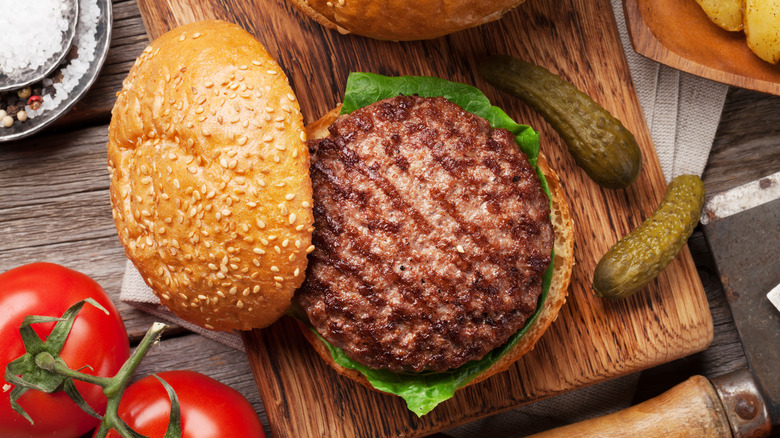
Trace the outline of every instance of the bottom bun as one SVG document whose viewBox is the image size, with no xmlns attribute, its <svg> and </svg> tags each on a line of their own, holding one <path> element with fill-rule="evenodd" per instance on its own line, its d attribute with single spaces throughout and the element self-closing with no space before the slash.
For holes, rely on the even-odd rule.
<svg viewBox="0 0 780 438">
<path fill-rule="evenodd" d="M 540 153 L 537 165 L 545 176 L 551 195 L 551 211 L 550 215 L 555 237 L 554 248 L 553 272 L 550 287 L 542 308 L 533 324 L 512 349 L 494 364 L 471 381 L 466 386 L 474 384 L 506 370 L 523 355 L 531 351 L 549 326 L 557 317 L 559 311 L 566 299 L 574 262 L 574 240 L 573 223 L 568 204 L 557 174 L 549 167 L 545 156 Z M 298 322 L 305 337 L 325 362 L 342 375 L 372 390 L 376 390 L 359 371 L 344 367 L 335 362 L 328 347 L 308 325 Z M 314 139 L 326 137 L 329 133 L 327 128 L 339 117 L 340 106 L 306 127 L 307 138 Z"/>
</svg>

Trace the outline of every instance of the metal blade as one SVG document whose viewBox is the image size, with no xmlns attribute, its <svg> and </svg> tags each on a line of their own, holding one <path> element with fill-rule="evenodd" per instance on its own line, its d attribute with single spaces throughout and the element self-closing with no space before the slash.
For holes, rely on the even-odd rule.
<svg viewBox="0 0 780 438">
<path fill-rule="evenodd" d="M 772 304 L 776 307 L 779 312 L 780 310 L 780 284 L 777 284 L 767 295 L 767 297 Z"/>
<path fill-rule="evenodd" d="M 780 424 L 780 313 L 766 297 L 766 292 L 780 282 L 780 258 L 777 253 L 780 248 L 780 200 L 777 195 L 780 191 L 780 173 L 726 193 L 720 199 L 722 208 L 713 205 L 712 200 L 705 209 L 707 221 L 703 228 L 716 262 L 737 329 L 740 335 L 751 370 L 764 393 L 770 415 L 776 424 Z"/>
</svg>

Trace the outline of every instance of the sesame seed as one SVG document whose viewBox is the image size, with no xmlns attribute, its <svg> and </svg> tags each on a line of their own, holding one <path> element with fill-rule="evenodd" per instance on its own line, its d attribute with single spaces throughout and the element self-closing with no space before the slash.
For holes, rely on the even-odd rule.
<svg viewBox="0 0 780 438">
<path fill-rule="evenodd" d="M 281 160 L 279 156 L 280 155 L 274 155 L 273 161 L 276 163 L 279 163 Z"/>
<path fill-rule="evenodd" d="M 183 293 L 179 293 L 179 295 L 182 299 L 187 300 L 188 298 L 188 296 Z"/>
<path fill-rule="evenodd" d="M 259 260 L 255 259 L 252 260 L 252 261 L 255 266 L 259 267 L 260 265 L 260 264 Z"/>
<path fill-rule="evenodd" d="M 299 224 L 296 228 L 295 227 L 296 231 L 301 231 L 304 227 L 304 225 L 303 224 Z"/>
<path fill-rule="evenodd" d="M 250 62 L 254 65 L 258 66 L 262 65 L 262 62 L 257 60 L 253 60 Z"/>
<path fill-rule="evenodd" d="M 295 96 L 293 94 L 289 93 L 288 92 L 287 97 L 290 101 L 295 101 Z"/>
<path fill-rule="evenodd" d="M 289 215 L 289 222 L 291 225 L 294 224 L 297 218 L 294 212 Z"/>
<path fill-rule="evenodd" d="M 286 146 L 283 144 L 277 144 L 273 146 L 278 150 L 282 151 L 286 150 Z"/>
<path fill-rule="evenodd" d="M 464 248 L 460 245 L 456 245 L 458 246 L 456 248 L 459 253 L 465 253 L 465 252 Z"/>
<path fill-rule="evenodd" d="M 296 258 L 296 254 L 295 253 L 291 253 L 289 257 L 288 256 L 288 260 L 291 262 L 294 262 Z"/>
<path fill-rule="evenodd" d="M 240 309 L 244 307 L 244 305 L 242 301 L 240 300 L 238 300 L 236 304 L 236 306 Z"/>
<path fill-rule="evenodd" d="M 198 297 L 198 299 L 202 300 L 206 300 L 209 298 L 204 295 L 200 294 L 196 297 Z"/>
<path fill-rule="evenodd" d="M 310 203 L 307 201 L 303 201 L 301 204 L 303 208 L 308 208 L 310 207 Z"/>
<path fill-rule="evenodd" d="M 295 198 L 296 195 L 294 193 L 290 193 L 285 196 L 285 199 L 289 201 Z"/>
<path fill-rule="evenodd" d="M 268 246 L 269 242 L 267 239 L 262 238 L 260 239 L 261 243 L 265 246 Z"/>
<path fill-rule="evenodd" d="M 276 75 L 277 73 L 276 71 L 272 70 L 270 70 L 270 69 L 266 71 L 267 74 L 272 75 Z"/>
<path fill-rule="evenodd" d="M 218 290 L 216 291 L 217 295 L 218 295 L 222 298 L 226 298 L 226 296 L 222 291 Z"/>
<path fill-rule="evenodd" d="M 209 131 L 204 128 L 202 131 L 202 135 L 207 137 L 211 135 Z"/>
<path fill-rule="evenodd" d="M 269 237 L 268 235 L 268 240 L 271 241 L 275 240 L 278 237 L 275 235 L 270 235 Z"/>
<path fill-rule="evenodd" d="M 261 229 L 265 228 L 266 225 L 265 224 L 261 219 L 257 219 L 256 222 L 257 226 Z"/>
<path fill-rule="evenodd" d="M 251 201 L 246 204 L 251 208 L 253 208 L 257 206 L 257 203 L 253 201 Z"/>
<path fill-rule="evenodd" d="M 261 289 L 259 285 L 255 285 L 253 288 L 252 292 L 254 293 L 258 293 L 260 290 Z"/>
<path fill-rule="evenodd" d="M 276 254 L 281 254 L 281 248 L 280 250 L 279 246 L 274 246 L 274 250 L 278 253 Z"/>
<path fill-rule="evenodd" d="M 185 34 L 183 34 L 179 37 L 179 41 L 184 41 L 186 37 Z"/>
<path fill-rule="evenodd" d="M 253 251 L 255 253 L 261 255 L 265 254 L 265 251 L 263 249 L 259 248 L 254 248 Z"/>
<path fill-rule="evenodd" d="M 281 271 L 280 270 L 277 266 L 273 265 L 275 266 L 271 266 L 270 270 L 273 272 L 277 273 Z"/>
<path fill-rule="evenodd" d="M 310 245 L 306 250 L 307 255 L 308 254 L 312 252 L 313 250 L 314 252 L 315 247 L 314 245 Z"/>
<path fill-rule="evenodd" d="M 278 282 L 283 282 L 284 280 L 284 278 L 279 276 L 277 276 L 273 277 L 274 280 Z"/>
<path fill-rule="evenodd" d="M 295 276 L 293 277 L 298 277 L 300 273 L 300 269 L 298 268 L 296 268 L 293 274 Z"/>
<path fill-rule="evenodd" d="M 214 84 L 212 82 L 208 81 L 206 82 L 205 82 L 204 86 L 207 88 L 211 88 Z"/>
<path fill-rule="evenodd" d="M 237 287 L 235 286 L 233 286 L 229 291 L 230 294 L 232 295 L 236 295 L 237 291 Z"/>
<path fill-rule="evenodd" d="M 249 288 L 245 288 L 242 292 L 242 296 L 246 296 L 245 297 L 249 295 L 250 294 L 250 290 Z"/>
</svg>

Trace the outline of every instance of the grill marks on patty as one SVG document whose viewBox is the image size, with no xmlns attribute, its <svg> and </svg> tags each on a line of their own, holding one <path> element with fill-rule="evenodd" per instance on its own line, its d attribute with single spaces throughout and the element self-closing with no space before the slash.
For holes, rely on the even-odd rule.
<svg viewBox="0 0 780 438">
<path fill-rule="evenodd" d="M 330 127 L 331 137 L 311 142 L 315 224 L 314 243 L 317 248 L 310 256 L 306 280 L 297 297 L 316 329 L 331 343 L 343 349 L 351 358 L 370 367 L 400 371 L 447 370 L 479 357 L 504 343 L 534 311 L 541 288 L 541 276 L 549 264 L 553 237 L 548 204 L 533 168 L 518 150 L 508 130 L 492 130 L 487 122 L 444 99 L 403 96 L 381 101 L 339 119 Z"/>
</svg>

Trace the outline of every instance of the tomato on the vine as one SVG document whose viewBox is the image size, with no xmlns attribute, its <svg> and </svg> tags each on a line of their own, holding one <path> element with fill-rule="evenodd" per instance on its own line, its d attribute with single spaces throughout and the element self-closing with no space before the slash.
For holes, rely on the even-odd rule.
<svg viewBox="0 0 780 438">
<path fill-rule="evenodd" d="M 24 347 L 18 328 L 26 315 L 39 315 L 59 317 L 74 303 L 91 297 L 109 311 L 108 315 L 93 306 L 85 306 L 78 315 L 62 350 L 60 356 L 71 369 L 80 369 L 85 373 L 107 377 L 113 377 L 129 356 L 129 342 L 123 322 L 111 300 L 99 284 L 82 273 L 52 263 L 34 263 L 9 270 L 0 275 L 0 368 L 4 373 L 8 363 L 25 353 Z M 86 413 L 63 392 L 48 394 L 35 390 L 29 390 L 17 401 L 34 421 L 33 425 L 11 408 L 9 391 L 0 392 L 0 430 L 4 438 L 25 437 L 78 437 L 88 432 L 100 422 Z M 106 400 L 101 387 L 78 381 L 76 387 L 87 403 L 101 415 L 105 410 Z M 54 327 L 54 323 L 33 325 L 36 332 L 44 341 Z M 3 377 L 3 386 L 8 384 Z"/>
<path fill-rule="evenodd" d="M 180 405 L 181 415 L 182 438 L 214 438 L 227 437 L 260 438 L 265 437 L 262 425 L 253 407 L 238 391 L 207 376 L 193 371 L 179 370 L 156 373 L 159 377 L 167 382 L 175 391 Z M 135 431 L 151 438 L 162 438 L 165 434 L 168 425 L 171 403 L 169 397 L 162 384 L 153 376 L 147 376 L 129 386 L 122 396 L 118 411 L 120 418 Z M 119 434 L 112 430 L 106 437 L 119 438 Z"/>
</svg>

